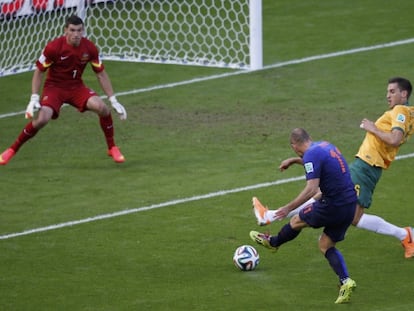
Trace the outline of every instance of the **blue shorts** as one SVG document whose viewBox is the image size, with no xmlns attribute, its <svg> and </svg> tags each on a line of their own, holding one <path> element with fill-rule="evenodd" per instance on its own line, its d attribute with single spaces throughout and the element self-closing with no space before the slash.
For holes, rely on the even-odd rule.
<svg viewBox="0 0 414 311">
<path fill-rule="evenodd" d="M 331 206 L 325 199 L 321 199 L 301 210 L 299 214 L 300 219 L 307 223 L 311 228 L 324 228 L 323 232 L 330 237 L 333 242 L 338 242 L 344 240 L 346 231 L 353 221 L 356 207 L 356 202 L 341 206 Z"/>
</svg>

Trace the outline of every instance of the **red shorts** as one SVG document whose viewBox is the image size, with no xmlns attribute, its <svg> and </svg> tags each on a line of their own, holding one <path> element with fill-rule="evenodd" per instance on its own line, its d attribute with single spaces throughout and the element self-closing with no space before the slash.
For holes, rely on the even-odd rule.
<svg viewBox="0 0 414 311">
<path fill-rule="evenodd" d="M 97 93 L 83 85 L 80 86 L 72 89 L 73 88 L 68 89 L 55 87 L 53 86 L 48 86 L 43 89 L 42 97 L 40 102 L 42 106 L 46 106 L 52 108 L 54 112 L 52 118 L 57 119 L 60 113 L 60 109 L 64 103 L 66 103 L 75 107 L 81 112 L 83 112 L 87 109 L 86 105 L 89 98 L 93 96 L 97 96 Z"/>
</svg>

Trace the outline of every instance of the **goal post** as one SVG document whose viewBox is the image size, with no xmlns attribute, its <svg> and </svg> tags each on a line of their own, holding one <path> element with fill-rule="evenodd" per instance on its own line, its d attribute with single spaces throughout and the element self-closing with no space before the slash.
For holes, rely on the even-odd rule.
<svg viewBox="0 0 414 311">
<path fill-rule="evenodd" d="M 130 61 L 217 67 L 254 70 L 263 67 L 262 27 L 262 0 L 115 0 L 0 0 L 0 76 L 32 70 L 36 59 L 48 41 L 63 34 L 63 27 L 66 17 L 71 14 L 77 14 L 85 20 L 86 36 L 96 43 L 104 60 Z"/>
<path fill-rule="evenodd" d="M 250 0 L 249 15 L 249 41 L 250 69 L 253 70 L 261 69 L 263 66 L 263 53 L 262 22 L 262 0 Z"/>
</svg>

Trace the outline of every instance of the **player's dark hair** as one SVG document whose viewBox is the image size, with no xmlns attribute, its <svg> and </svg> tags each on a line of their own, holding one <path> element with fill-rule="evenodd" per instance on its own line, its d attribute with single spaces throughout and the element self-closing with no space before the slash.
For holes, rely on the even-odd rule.
<svg viewBox="0 0 414 311">
<path fill-rule="evenodd" d="M 76 15 L 70 15 L 66 20 L 65 25 L 66 29 L 70 24 L 73 25 L 84 25 L 83 20 L 79 17 Z"/>
<path fill-rule="evenodd" d="M 398 84 L 398 88 L 402 91 L 407 91 L 407 100 L 410 96 L 412 91 L 412 86 L 411 82 L 407 79 L 400 77 L 394 77 L 388 80 L 388 84 L 392 83 L 396 83 Z"/>
</svg>

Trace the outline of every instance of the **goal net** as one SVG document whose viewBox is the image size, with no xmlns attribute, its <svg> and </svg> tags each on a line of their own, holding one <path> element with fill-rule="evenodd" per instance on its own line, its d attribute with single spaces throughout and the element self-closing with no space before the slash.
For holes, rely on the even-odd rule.
<svg viewBox="0 0 414 311">
<path fill-rule="evenodd" d="M 112 60 L 160 63 L 250 69 L 262 68 L 262 0 L 135 0 L 0 0 L 0 76 L 33 70 L 35 62 L 47 42 L 63 34 L 64 20 L 71 14 L 76 14 L 83 18 L 86 26 L 86 36 L 96 43 L 100 51 L 102 59 Z"/>
</svg>

